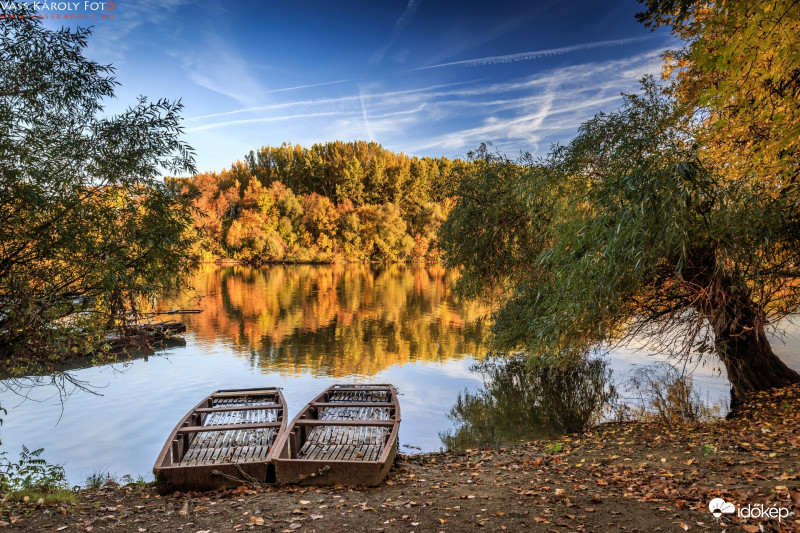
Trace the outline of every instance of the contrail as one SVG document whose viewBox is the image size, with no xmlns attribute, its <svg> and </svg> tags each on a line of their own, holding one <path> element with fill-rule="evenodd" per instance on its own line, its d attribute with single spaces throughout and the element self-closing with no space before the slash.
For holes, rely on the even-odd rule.
<svg viewBox="0 0 800 533">
<path fill-rule="evenodd" d="M 451 62 L 411 69 L 413 71 L 438 68 L 450 66 L 478 66 L 502 63 L 511 63 L 521 61 L 536 59 L 596 48 L 616 46 L 627 44 L 631 42 L 639 41 L 650 38 L 650 36 L 644 36 L 624 39 L 602 41 L 580 44 L 557 48 L 512 54 L 486 57 L 474 59 Z"/>
<path fill-rule="evenodd" d="M 298 86 L 269 90 L 263 92 L 270 93 L 274 93 L 294 90 L 315 87 L 323 86 L 342 83 L 353 81 L 353 79 L 343 79 L 345 80 L 340 80 L 313 84 Z"/>
<path fill-rule="evenodd" d="M 370 64 L 378 64 L 383 58 L 390 47 L 405 28 L 411 18 L 419 7 L 421 0 L 410 0 L 403 14 L 398 18 L 388 39 L 373 55 L 370 60 Z"/>
<path fill-rule="evenodd" d="M 361 106 L 362 113 L 363 119 L 368 136 L 370 141 L 375 141 L 372 134 L 367 116 L 367 112 L 366 107 L 364 101 L 364 96 L 359 87 L 359 99 Z"/>
</svg>

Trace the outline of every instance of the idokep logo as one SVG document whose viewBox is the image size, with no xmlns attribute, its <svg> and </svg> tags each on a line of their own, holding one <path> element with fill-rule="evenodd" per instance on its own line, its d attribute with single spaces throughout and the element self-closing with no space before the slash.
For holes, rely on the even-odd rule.
<svg viewBox="0 0 800 533">
<path fill-rule="evenodd" d="M 713 498 L 709 504 L 709 510 L 715 518 L 720 518 L 724 514 L 735 514 L 740 518 L 765 519 L 763 520 L 777 518 L 779 522 L 788 517 L 790 512 L 788 508 L 775 506 L 770 507 L 766 507 L 762 504 L 756 504 L 740 506 L 738 513 L 734 504 L 725 501 L 721 498 Z"/>
<path fill-rule="evenodd" d="M 736 511 L 735 507 L 732 503 L 726 502 L 721 498 L 713 498 L 709 504 L 709 510 L 716 518 L 720 518 L 724 514 L 732 514 Z"/>
</svg>

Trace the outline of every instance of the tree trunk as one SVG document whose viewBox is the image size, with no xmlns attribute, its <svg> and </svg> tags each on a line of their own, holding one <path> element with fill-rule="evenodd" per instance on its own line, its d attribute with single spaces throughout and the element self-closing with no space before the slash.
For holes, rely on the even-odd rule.
<svg viewBox="0 0 800 533">
<path fill-rule="evenodd" d="M 740 319 L 735 325 L 728 324 L 715 331 L 717 352 L 726 368 L 731 387 L 731 409 L 734 413 L 748 395 L 754 392 L 785 386 L 800 382 L 800 374 L 791 369 L 775 355 L 766 337 L 763 326 L 744 325 Z"/>
</svg>

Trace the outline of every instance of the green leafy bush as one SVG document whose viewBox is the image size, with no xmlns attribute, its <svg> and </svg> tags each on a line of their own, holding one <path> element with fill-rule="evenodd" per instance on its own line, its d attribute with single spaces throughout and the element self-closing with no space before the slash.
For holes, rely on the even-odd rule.
<svg viewBox="0 0 800 533">
<path fill-rule="evenodd" d="M 60 490 L 65 490 L 69 487 L 66 478 L 65 472 L 62 466 L 48 463 L 41 455 L 45 449 L 30 450 L 23 444 L 18 461 L 10 461 L 7 452 L 0 453 L 0 493 L 5 494 L 24 491 L 54 492 Z"/>
</svg>

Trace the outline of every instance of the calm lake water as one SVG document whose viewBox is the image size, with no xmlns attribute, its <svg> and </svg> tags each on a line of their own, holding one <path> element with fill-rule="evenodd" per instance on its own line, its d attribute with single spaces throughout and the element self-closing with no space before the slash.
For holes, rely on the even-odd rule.
<svg viewBox="0 0 800 533">
<path fill-rule="evenodd" d="M 474 393 L 482 389 L 482 376 L 469 369 L 484 352 L 487 325 L 479 320 L 487 310 L 476 303 L 457 303 L 452 296 L 453 274 L 440 267 L 393 266 L 377 269 L 360 265 L 326 266 L 219 267 L 208 265 L 194 272 L 194 292 L 162 305 L 162 309 L 203 309 L 203 313 L 178 315 L 187 325 L 186 342 L 120 363 L 71 371 L 72 378 L 90 387 L 91 392 L 69 385 L 56 388 L 48 378 L 2 382 L 0 405 L 9 411 L 0 430 L 1 449 L 16 458 L 23 443 L 30 448 L 44 447 L 46 460 L 64 465 L 71 484 L 81 483 L 92 473 L 128 474 L 152 479 L 151 467 L 167 436 L 182 415 L 215 389 L 267 386 L 282 386 L 291 418 L 314 396 L 334 382 L 391 383 L 398 387 L 402 416 L 400 450 L 409 453 L 442 449 L 445 435 L 454 430 L 454 419 L 448 416 L 463 391 Z M 725 375 L 711 364 L 698 365 L 692 376 L 700 395 L 708 404 L 723 403 L 728 395 Z M 630 349 L 614 351 L 604 362 L 613 382 L 623 383 L 631 370 L 664 358 Z M 798 327 L 789 325 L 790 336 L 774 342 L 775 349 L 793 368 L 800 369 Z M 509 416 L 533 417 L 528 411 Z"/>
</svg>

